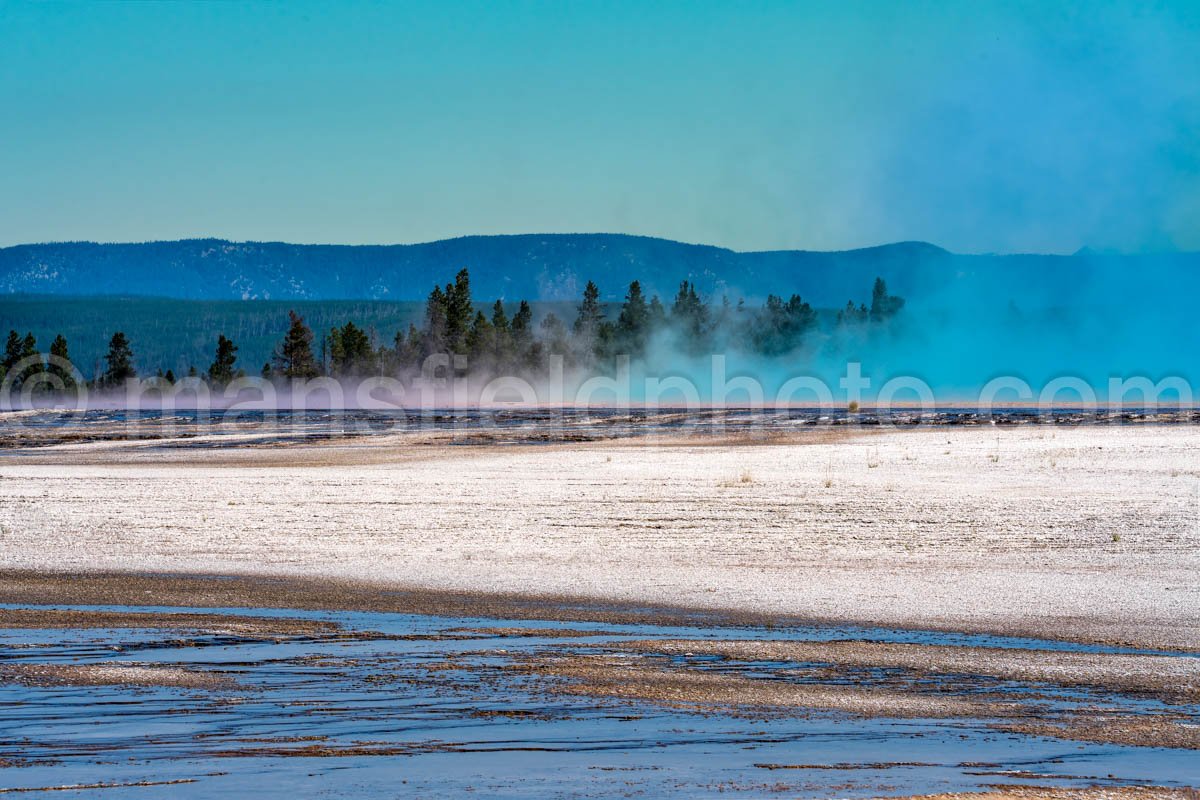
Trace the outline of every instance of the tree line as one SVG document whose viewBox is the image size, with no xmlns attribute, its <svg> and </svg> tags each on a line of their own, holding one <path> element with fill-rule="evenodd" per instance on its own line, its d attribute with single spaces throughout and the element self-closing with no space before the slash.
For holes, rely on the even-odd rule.
<svg viewBox="0 0 1200 800">
<path fill-rule="evenodd" d="M 623 301 L 610 317 L 595 282 L 588 281 L 570 325 L 550 311 L 535 325 L 531 303 L 519 300 L 512 314 L 501 299 L 481 309 L 471 296 L 469 271 L 463 268 L 447 285 L 434 287 L 427 298 L 423 321 L 396 333 L 390 344 L 379 344 L 373 334 L 350 322 L 332 328 L 318 339 L 300 315 L 290 310 L 288 328 L 271 358 L 257 373 L 266 380 L 308 379 L 324 375 L 339 378 L 362 378 L 378 375 L 400 377 L 416 373 L 431 354 L 464 355 L 466 366 L 507 374 L 535 374 L 547 368 L 550 355 L 561 356 L 568 367 L 606 370 L 618 355 L 641 358 L 656 341 L 667 341 L 673 352 L 695 355 L 734 349 L 767 357 L 780 357 L 802 348 L 821 326 L 820 314 L 796 293 L 787 299 L 771 294 L 760 307 L 749 308 L 744 300 L 714 302 L 701 297 L 692 281 L 682 281 L 669 307 L 655 295 L 647 298 L 639 281 L 631 281 Z M 52 342 L 47 360 L 31 332 L 22 337 L 15 329 L 8 334 L 0 378 L 9 376 L 12 389 L 29 381 L 50 386 L 50 376 L 69 392 L 74 386 L 67 341 L 60 333 Z M 883 278 L 875 279 L 870 304 L 849 302 L 834 317 L 834 329 L 867 331 L 889 323 L 904 307 L 904 299 L 890 294 Z M 94 389 L 115 389 L 137 375 L 131 342 L 119 330 L 111 337 L 103 369 L 87 384 Z M 220 332 L 211 365 L 202 374 L 193 365 L 187 373 L 218 389 L 247 374 L 238 364 L 236 344 Z M 156 375 L 169 384 L 178 379 L 171 369 Z"/>
</svg>

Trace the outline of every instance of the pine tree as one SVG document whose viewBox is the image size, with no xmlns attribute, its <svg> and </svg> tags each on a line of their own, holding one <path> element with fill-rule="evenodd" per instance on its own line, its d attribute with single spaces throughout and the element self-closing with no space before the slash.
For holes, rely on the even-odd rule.
<svg viewBox="0 0 1200 800">
<path fill-rule="evenodd" d="M 698 353 L 708 348 L 710 329 L 708 308 L 695 291 L 694 284 L 686 280 L 681 282 L 672 310 L 672 318 L 684 338 L 686 349 L 694 353 Z"/>
<path fill-rule="evenodd" d="M 528 347 L 533 337 L 532 324 L 532 311 L 528 301 L 522 300 L 511 324 L 511 330 L 515 347 L 522 352 Z"/>
<path fill-rule="evenodd" d="M 605 323 L 603 309 L 600 303 L 598 287 L 590 280 L 585 287 L 582 304 L 578 307 L 578 314 L 573 326 L 577 353 L 586 364 L 607 354 L 609 341 L 612 337 L 612 326 Z"/>
<path fill-rule="evenodd" d="M 361 377 L 375 372 L 375 352 L 366 333 L 352 322 L 348 322 L 341 328 L 332 328 L 329 338 L 331 374 L 341 377 Z"/>
<path fill-rule="evenodd" d="M 578 314 L 574 324 L 574 332 L 578 335 L 591 338 L 596 337 L 600 324 L 603 320 L 603 312 L 599 299 L 599 293 L 598 288 L 594 282 L 588 281 L 584 291 L 582 304 L 578 307 Z"/>
<path fill-rule="evenodd" d="M 865 322 L 869 319 L 869 311 L 865 304 L 861 304 L 857 307 L 851 299 L 846 305 L 845 308 L 839 311 L 837 317 L 837 324 L 844 327 L 856 325 Z"/>
<path fill-rule="evenodd" d="M 816 326 L 817 318 L 815 310 L 798 295 L 793 294 L 786 303 L 780 296 L 769 295 L 764 307 L 754 320 L 752 328 L 751 339 L 754 346 L 760 353 L 770 356 L 778 356 L 789 352 L 800 346 L 803 342 L 805 334 Z"/>
<path fill-rule="evenodd" d="M 542 360 L 542 345 L 534 338 L 531 307 L 527 301 L 522 300 L 517 311 L 512 320 L 511 327 L 512 346 L 516 363 L 527 368 L 535 368 Z"/>
<path fill-rule="evenodd" d="M 46 369 L 45 362 L 38 349 L 36 339 L 32 332 L 28 332 L 21 342 L 20 353 L 20 360 L 26 363 L 19 378 L 22 384 L 28 381 L 36 380 Z M 39 382 L 40 388 L 45 389 L 45 385 Z"/>
<path fill-rule="evenodd" d="M 467 352 L 467 335 L 472 325 L 473 306 L 470 294 L 468 270 L 464 268 L 457 273 L 454 284 L 447 284 L 445 295 L 446 343 L 451 353 L 461 354 Z"/>
<path fill-rule="evenodd" d="M 0 377 L 7 374 L 15 365 L 20 360 L 23 346 L 23 341 L 19 334 L 16 330 L 11 330 L 7 338 L 3 363 L 3 369 L 0 373 Z"/>
<path fill-rule="evenodd" d="M 24 359 L 35 357 L 39 354 L 37 347 L 36 339 L 33 333 L 29 332 L 23 340 L 21 348 L 21 358 Z"/>
<path fill-rule="evenodd" d="M 647 320 L 648 326 L 651 331 L 659 329 L 663 327 L 667 320 L 667 315 L 665 307 L 656 294 L 651 299 L 648 308 L 648 315 Z"/>
<path fill-rule="evenodd" d="M 52 343 L 49 351 L 52 358 L 47 371 L 58 380 L 56 381 L 61 384 L 63 391 L 74 391 L 77 386 L 71 365 L 67 341 L 62 334 L 58 334 Z"/>
<path fill-rule="evenodd" d="M 395 339 L 395 359 L 397 369 L 402 371 L 412 369 L 418 366 L 422 355 L 423 347 L 422 335 L 414 323 L 410 323 L 407 336 L 402 332 L 397 332 Z"/>
<path fill-rule="evenodd" d="M 549 355 L 558 355 L 566 357 L 569 353 L 569 343 L 567 337 L 567 330 L 564 324 L 554 313 L 550 311 L 542 321 L 541 326 L 544 342 Z"/>
<path fill-rule="evenodd" d="M 886 283 L 881 277 L 877 277 L 873 287 L 871 308 L 869 314 L 872 322 L 885 322 L 893 317 L 903 308 L 905 301 L 902 297 L 889 295 Z"/>
<path fill-rule="evenodd" d="M 426 318 L 425 331 L 422 340 L 422 355 L 426 357 L 433 354 L 443 354 L 448 352 L 448 337 L 447 296 L 441 287 L 435 286 L 429 296 L 426 306 Z"/>
<path fill-rule="evenodd" d="M 505 312 L 502 300 L 496 300 L 494 304 L 491 324 L 493 331 L 492 355 L 497 365 L 502 367 L 510 364 L 514 357 L 515 350 L 511 324 Z"/>
<path fill-rule="evenodd" d="M 168 383 L 173 385 L 176 381 L 176 377 L 172 369 L 168 368 L 164 374 L 164 378 Z"/>
<path fill-rule="evenodd" d="M 289 314 L 289 328 L 274 357 L 275 364 L 282 376 L 291 379 L 305 379 L 315 377 L 318 373 L 312 350 L 313 333 L 295 311 L 291 310 Z"/>
<path fill-rule="evenodd" d="M 129 379 L 136 377 L 136 370 L 133 364 L 133 353 L 129 343 L 124 333 L 118 330 L 111 338 L 108 353 L 105 357 L 106 369 L 101 379 L 101 386 L 105 388 L 115 388 L 121 386 Z"/>
<path fill-rule="evenodd" d="M 495 349 L 495 328 L 482 311 L 481 311 L 476 314 L 466 340 L 466 352 L 472 365 L 491 357 Z"/>
<path fill-rule="evenodd" d="M 641 355 L 644 349 L 645 341 L 648 331 L 650 310 L 642 293 L 640 282 L 635 280 L 630 285 L 616 325 L 616 347 L 619 352 L 634 357 Z"/>
<path fill-rule="evenodd" d="M 214 361 L 209 370 L 208 374 L 210 382 L 217 387 L 223 387 L 229 384 L 234 378 L 234 365 L 236 361 L 236 353 L 238 349 L 231 340 L 220 334 L 218 340 Z"/>
</svg>

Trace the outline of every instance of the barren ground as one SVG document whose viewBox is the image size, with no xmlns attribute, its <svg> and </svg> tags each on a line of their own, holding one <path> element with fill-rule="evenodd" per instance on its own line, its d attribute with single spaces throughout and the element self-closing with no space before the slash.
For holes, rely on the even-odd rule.
<svg viewBox="0 0 1200 800">
<path fill-rule="evenodd" d="M 531 594 L 760 612 L 842 622 L 990 631 L 1200 650 L 1200 429 L 1181 425 L 922 429 L 832 436 L 819 432 L 784 443 L 614 441 L 542 446 L 451 446 L 397 436 L 270 449 L 161 449 L 161 443 L 91 443 L 0 452 L 0 567 L 8 570 L 161 572 L 274 575 L 348 579 L 397 588 Z"/>
</svg>

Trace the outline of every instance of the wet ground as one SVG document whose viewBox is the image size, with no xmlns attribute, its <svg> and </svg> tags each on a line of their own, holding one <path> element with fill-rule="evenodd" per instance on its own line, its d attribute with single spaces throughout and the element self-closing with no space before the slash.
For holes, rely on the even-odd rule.
<svg viewBox="0 0 1200 800">
<path fill-rule="evenodd" d="M 1041 424 L 1054 426 L 1200 423 L 1200 409 L 1155 409 L 1003 408 L 988 410 L 948 406 L 927 411 L 905 408 L 852 411 L 815 408 L 719 408 L 691 410 L 664 408 L 537 408 L 402 410 L 153 410 L 21 411 L 0 415 L 0 450 L 64 444 L 107 441 L 147 442 L 178 447 L 253 445 L 281 445 L 342 439 L 383 433 L 424 434 L 436 437 L 434 441 L 465 445 L 502 443 L 535 444 L 689 435 L 708 437 L 748 436 L 767 439 L 818 428 L 871 430 L 886 427 L 998 425 L 1008 427 Z"/>
<path fill-rule="evenodd" d="M 868 797 L 983 789 L 992 785 L 1069 786 L 1200 786 L 1198 656 L 987 636 L 854 628 L 528 621 L 390 613 L 112 607 L 39 608 L 0 606 L 0 791 L 77 786 L 52 796 L 223 797 L 252 791 L 259 796 L 703 797 L 734 796 Z M 1134 731 L 1122 744 L 1109 741 L 1113 730 Z"/>
</svg>

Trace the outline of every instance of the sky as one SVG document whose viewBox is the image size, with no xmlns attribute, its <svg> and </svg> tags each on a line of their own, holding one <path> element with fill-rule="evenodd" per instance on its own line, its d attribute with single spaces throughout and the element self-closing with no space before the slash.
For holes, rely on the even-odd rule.
<svg viewBox="0 0 1200 800">
<path fill-rule="evenodd" d="M 137 241 L 208 236 L 300 242 L 406 243 L 473 234 L 606 231 L 650 235 L 746 250 L 851 248 L 920 239 L 963 253 L 1200 250 L 1200 2 L 757 2 L 107 3 L 67 4 L 0 1 L 0 245 L 63 240 Z"/>
</svg>

